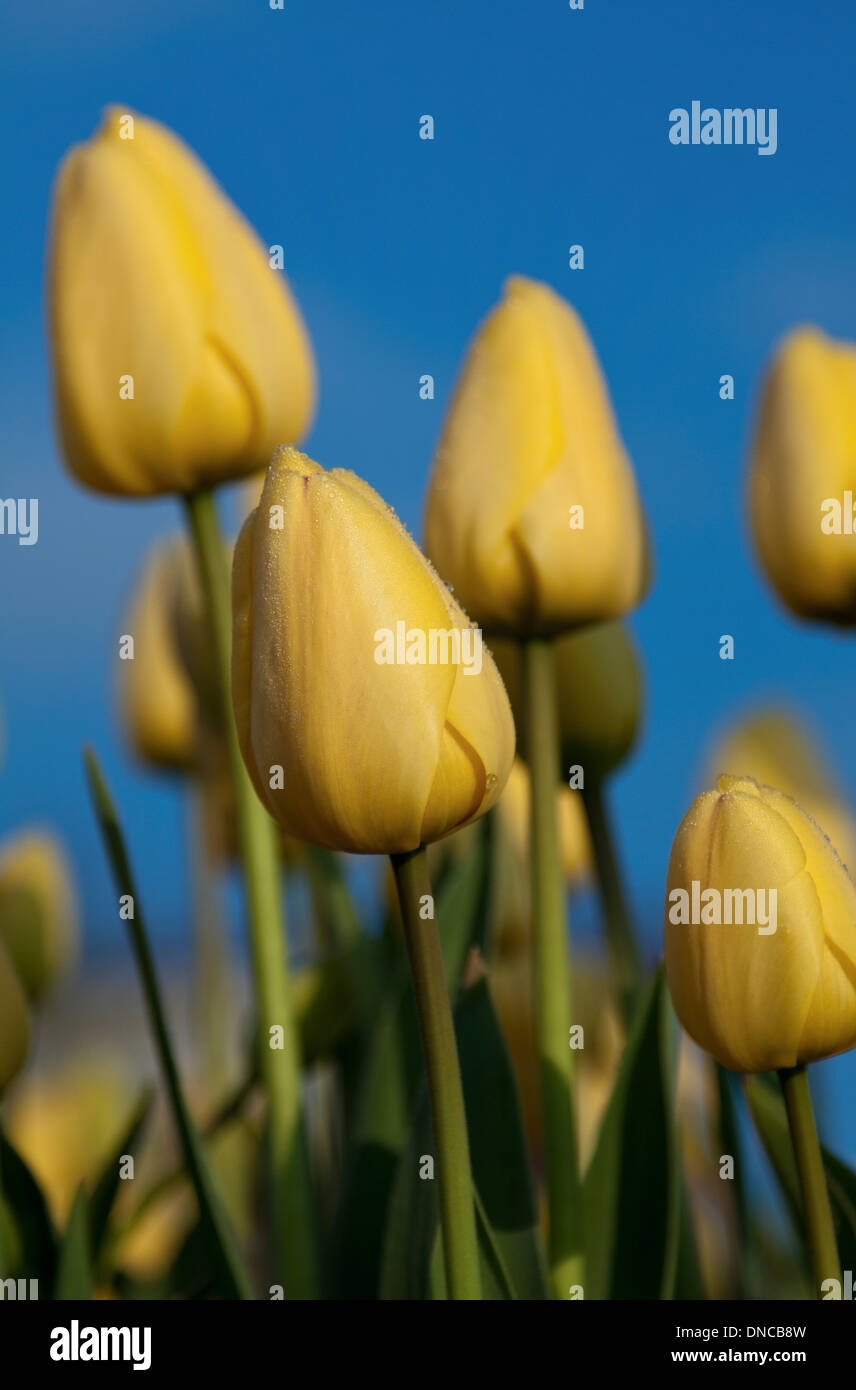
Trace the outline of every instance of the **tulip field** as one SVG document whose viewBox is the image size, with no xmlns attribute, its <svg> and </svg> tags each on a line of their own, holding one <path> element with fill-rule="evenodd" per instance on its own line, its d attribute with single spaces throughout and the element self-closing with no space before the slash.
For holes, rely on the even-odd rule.
<svg viewBox="0 0 856 1390">
<path fill-rule="evenodd" d="M 735 290 L 728 328 L 701 311 L 703 277 L 656 252 L 665 324 L 644 314 L 645 348 L 624 360 L 615 343 L 640 329 L 634 305 L 615 323 L 611 230 L 583 192 L 561 227 L 571 249 L 545 254 L 548 205 L 512 198 L 484 275 L 468 233 L 424 249 L 426 306 L 387 353 L 383 312 L 410 284 L 392 249 L 386 301 L 361 286 L 357 251 L 347 298 L 315 264 L 312 240 L 345 205 L 321 167 L 335 144 L 321 117 L 294 117 L 320 171 L 304 193 L 234 132 L 288 110 L 289 92 L 251 83 L 223 158 L 186 102 L 129 79 L 126 105 L 111 75 L 42 160 L 45 261 L 25 290 L 44 310 L 40 408 L 52 429 L 39 500 L 0 502 L 11 609 L 51 597 L 2 706 L 10 795 L 0 829 L 0 1336 L 10 1303 L 77 1303 L 72 1326 L 54 1314 L 53 1362 L 117 1359 L 158 1367 L 158 1342 L 134 1341 L 141 1305 L 312 1301 L 538 1301 L 574 1303 L 572 1339 L 595 1327 L 589 1303 L 672 1305 L 652 1336 L 661 1355 L 698 1337 L 724 1360 L 796 1359 L 810 1304 L 852 1299 L 856 1249 L 856 821 L 852 730 L 840 726 L 853 688 L 856 327 L 812 282 L 793 298 L 763 282 L 773 313 Z M 676 85 L 641 113 L 633 153 L 662 202 L 740 165 L 745 198 L 791 196 L 794 128 L 786 108 L 706 109 Z M 389 217 L 398 160 L 424 159 L 412 211 L 454 201 L 487 160 L 459 81 L 445 90 L 407 91 L 410 152 L 365 153 Z M 322 21 L 267 2 L 251 20 L 218 3 L 209 41 L 216 71 L 229 47 L 300 34 Z M 552 25 L 539 54 L 578 36 L 603 56 L 598 4 L 579 2 L 544 20 L 500 5 L 508 25 Z M 433 443 L 421 456 L 372 380 L 406 384 Z M 527 133 L 507 176 L 554 188 L 564 164 L 535 151 Z M 20 729 L 57 720 L 49 747 L 22 770 Z M 411 45 L 391 15 L 367 35 L 402 56 Z M 509 62 L 514 31 L 490 28 L 495 61 Z M 683 355 L 698 375 L 664 404 Z M 551 100 L 526 68 L 522 104 Z M 727 476 L 706 460 L 706 442 L 736 462 Z M 71 497 L 75 522 L 60 532 L 55 497 Z M 570 183 L 595 176 L 576 145 Z M 341 347 L 351 313 L 365 354 Z M 365 375 L 349 419 L 345 382 Z"/>
</svg>

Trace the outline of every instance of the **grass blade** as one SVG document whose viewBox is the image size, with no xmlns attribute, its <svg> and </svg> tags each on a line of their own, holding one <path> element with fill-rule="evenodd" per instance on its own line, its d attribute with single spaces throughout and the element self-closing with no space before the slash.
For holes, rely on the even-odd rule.
<svg viewBox="0 0 856 1390">
<path fill-rule="evenodd" d="M 168 1030 L 154 964 L 123 836 L 114 807 L 93 751 L 88 748 L 85 752 L 86 775 L 95 810 L 119 895 L 130 902 L 127 926 L 174 1121 L 179 1135 L 188 1171 L 195 1190 L 211 1259 L 219 1277 L 218 1282 L 227 1298 L 252 1299 L 254 1295 L 227 1216 L 220 1200 L 199 1134 L 185 1100 Z"/>
<path fill-rule="evenodd" d="M 89 1205 L 82 1185 L 77 1189 L 66 1226 L 59 1255 L 56 1286 L 54 1296 L 57 1301 L 88 1301 L 92 1299 L 92 1277 L 89 1217 Z"/>
</svg>

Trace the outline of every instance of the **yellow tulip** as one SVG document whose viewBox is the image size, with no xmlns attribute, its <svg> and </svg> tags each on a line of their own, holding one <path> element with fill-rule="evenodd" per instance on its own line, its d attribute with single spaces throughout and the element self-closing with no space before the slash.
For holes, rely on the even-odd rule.
<svg viewBox="0 0 856 1390">
<path fill-rule="evenodd" d="M 328 848 L 369 853 L 406 852 L 447 834 L 485 812 L 501 794 L 514 754 L 513 721 L 504 688 L 480 637 L 391 510 L 365 482 L 345 470 L 328 471 L 290 448 L 275 455 L 259 505 L 240 531 L 233 567 L 233 697 L 239 738 L 245 762 L 262 801 L 287 832 Z"/>
<path fill-rule="evenodd" d="M 504 790 L 496 805 L 493 820 L 494 846 L 491 861 L 493 879 L 490 896 L 492 907 L 488 929 L 494 954 L 504 955 L 528 948 L 530 939 L 531 894 L 530 875 L 530 779 L 528 767 L 522 759 L 516 757 Z M 581 795 L 560 784 L 557 788 L 557 815 L 561 861 L 566 887 L 572 892 L 590 879 L 592 870 L 590 841 Z M 471 823 L 441 843 L 428 848 L 429 877 L 434 883 L 442 871 L 445 854 L 451 863 L 459 864 L 473 852 L 477 827 Z M 387 864 L 383 888 L 388 911 L 396 921 L 399 911 L 394 876 Z"/>
<path fill-rule="evenodd" d="M 497 877 L 497 890 L 494 895 L 496 916 L 491 925 L 495 948 L 500 952 L 521 947 L 528 942 L 531 908 L 530 863 L 530 779 L 528 767 L 521 759 L 516 758 L 503 793 L 497 804 L 494 817 L 495 848 L 494 871 Z M 573 890 L 592 876 L 591 847 L 581 794 L 570 790 L 566 784 L 557 786 L 557 817 L 562 868 L 566 885 Z"/>
<path fill-rule="evenodd" d="M 129 1277 L 143 1281 L 156 1280 L 165 1276 L 192 1228 L 195 1212 L 195 1200 L 192 1191 L 184 1184 L 167 1191 L 137 1219 L 131 1230 L 118 1241 L 115 1258 L 116 1265 Z"/>
<path fill-rule="evenodd" d="M 585 1167 L 597 1139 L 603 1114 L 611 1094 L 625 1038 L 601 966 L 583 961 L 575 970 L 576 1022 L 583 1027 L 586 1045 L 577 1055 L 575 1082 L 577 1133 L 581 1164 Z M 502 956 L 490 964 L 488 979 L 490 993 L 515 1073 L 525 1130 L 533 1153 L 540 1155 L 543 1142 L 532 953 L 526 948 Z"/>
<path fill-rule="evenodd" d="M 50 253 L 50 304 L 56 404 L 64 452 L 71 471 L 83 483 L 100 492 L 139 496 L 190 491 L 246 475 L 263 466 L 277 442 L 301 438 L 314 410 L 315 372 L 310 343 L 293 296 L 255 233 L 183 142 L 159 123 L 112 107 L 94 137 L 67 154 L 55 190 Z"/>
<path fill-rule="evenodd" d="M 186 770 L 196 765 L 199 754 L 199 700 L 186 661 L 186 645 L 180 637 L 180 611 L 198 603 L 200 624 L 205 620 L 201 608 L 201 593 L 192 556 L 187 542 L 179 540 L 157 545 L 147 559 L 123 625 L 123 635 L 134 638 L 134 656 L 119 662 L 119 701 L 127 740 L 140 758 L 159 767 Z"/>
<path fill-rule="evenodd" d="M 554 643 L 560 735 L 564 768 L 579 765 L 596 780 L 601 780 L 625 760 L 632 748 L 638 732 L 642 701 L 642 672 L 637 647 L 624 623 L 610 620 L 561 637 Z M 499 670 L 505 682 L 516 720 L 521 722 L 520 645 L 503 638 L 490 643 Z"/>
<path fill-rule="evenodd" d="M 524 872 L 529 861 L 530 807 L 530 782 L 528 766 L 520 759 L 516 757 L 503 794 L 497 805 L 497 818 L 500 834 L 515 864 Z M 561 860 L 565 878 L 569 886 L 576 886 L 589 876 L 591 868 L 591 855 L 586 822 L 581 797 L 564 785 L 557 787 L 557 814 Z"/>
<path fill-rule="evenodd" d="M 813 328 L 801 328 L 788 335 L 777 351 L 764 387 L 750 476 L 751 508 L 755 538 L 764 570 L 783 603 L 797 615 L 846 626 L 856 624 L 856 535 L 853 504 L 856 493 L 856 345 L 836 341 Z"/>
<path fill-rule="evenodd" d="M 504 297 L 479 329 L 460 378 L 437 453 L 427 499 L 425 527 L 426 552 L 469 612 L 489 631 L 524 637 L 546 635 L 624 614 L 641 600 L 647 583 L 647 547 L 645 525 L 632 469 L 617 430 L 605 381 L 584 326 L 575 311 L 545 284 L 514 276 L 504 286 Z"/>
<path fill-rule="evenodd" d="M 0 940 L 0 1097 L 23 1066 L 28 1051 L 30 1034 L 29 1013 L 25 993 L 6 950 Z"/>
<path fill-rule="evenodd" d="M 33 830 L 17 834 L 0 845 L 0 939 L 30 1000 L 38 1002 L 68 965 L 73 955 L 77 936 L 76 894 L 69 864 L 56 838 L 47 832 Z"/>
<path fill-rule="evenodd" d="M 132 1188 L 148 1190 L 156 1186 L 181 1158 L 170 1130 L 169 1116 L 160 1107 L 148 1124 L 135 1182 L 121 1184 L 115 1224 L 121 1231 L 132 1212 L 134 1219 L 118 1240 L 115 1252 L 115 1265 L 133 1279 L 148 1281 L 161 1279 L 166 1275 L 193 1227 L 197 1209 L 192 1187 L 185 1181 L 167 1187 L 154 1203 L 137 1216 L 138 1198 L 127 1191 Z M 258 1177 L 257 1169 L 258 1138 L 250 1124 L 238 1118 L 222 1128 L 206 1144 L 214 1174 L 229 1218 L 243 1247 L 251 1234 Z"/>
<path fill-rule="evenodd" d="M 235 492 L 235 510 L 237 527 L 239 530 L 250 513 L 255 510 L 259 503 L 266 479 L 267 471 L 266 466 L 265 469 L 246 478 Z"/>
<path fill-rule="evenodd" d="M 126 739 L 137 757 L 155 767 L 198 775 L 205 846 L 215 863 L 238 857 L 234 797 L 225 742 L 221 732 L 207 622 L 195 559 L 186 538 L 157 543 L 148 556 L 123 623 L 123 635 L 134 638 L 134 657 L 119 661 L 118 698 Z M 279 842 L 286 863 L 296 863 L 306 847 L 298 840 L 282 835 Z"/>
<path fill-rule="evenodd" d="M 90 1187 L 113 1152 L 130 1117 L 133 1093 L 123 1070 L 110 1064 L 94 1065 L 78 1061 L 55 1072 L 36 1075 L 21 1084 L 11 1102 L 8 1123 L 8 1136 L 31 1168 L 45 1194 L 52 1216 L 59 1227 L 65 1224 L 77 1187 L 85 1181 Z"/>
<path fill-rule="evenodd" d="M 701 1047 L 733 1071 L 754 1072 L 791 1067 L 836 1054 L 856 1045 L 856 887 L 823 832 L 787 795 L 749 780 L 722 776 L 717 789 L 705 792 L 692 804 L 676 834 L 669 862 L 665 917 L 666 968 L 674 1006 L 682 1026 Z"/>
<path fill-rule="evenodd" d="M 722 773 L 753 778 L 758 784 L 773 786 L 794 799 L 825 831 L 843 862 L 852 872 L 856 866 L 856 822 L 835 784 L 822 750 L 798 720 L 779 710 L 768 710 L 747 717 L 727 731 L 714 750 L 708 762 L 708 783 Z"/>
</svg>

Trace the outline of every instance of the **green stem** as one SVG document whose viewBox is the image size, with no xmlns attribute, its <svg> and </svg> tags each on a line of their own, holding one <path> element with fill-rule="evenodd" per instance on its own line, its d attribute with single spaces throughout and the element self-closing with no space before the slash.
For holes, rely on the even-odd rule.
<svg viewBox="0 0 856 1390">
<path fill-rule="evenodd" d="M 291 1003 L 278 848 L 274 825 L 255 793 L 240 753 L 231 700 L 231 601 L 229 575 L 212 491 L 203 489 L 185 499 L 211 626 L 224 728 L 236 801 L 236 822 L 246 885 L 252 965 L 260 1034 L 260 1064 L 268 1105 L 268 1154 L 271 1172 L 274 1239 L 278 1271 L 287 1298 L 311 1299 L 317 1296 L 318 1284 L 313 1207 L 301 1103 L 300 1056 Z"/>
<path fill-rule="evenodd" d="M 455 1300 L 480 1300 L 481 1294 L 473 1189 L 462 1085 L 451 1008 L 439 938 L 433 917 L 422 919 L 419 904 L 432 897 L 423 847 L 411 853 L 391 856 L 403 920 L 425 1056 L 437 1158 L 445 1269 L 449 1298 Z"/>
<path fill-rule="evenodd" d="M 522 650 L 524 707 L 531 782 L 531 864 L 535 978 L 535 1002 L 541 1080 L 551 1279 L 555 1298 L 568 1299 L 570 1286 L 583 1283 L 582 1198 L 578 1168 L 572 1083 L 570 962 L 564 910 L 564 889 L 558 832 L 557 795 L 561 765 L 553 647 L 549 641 L 534 639 L 525 643 Z"/>
<path fill-rule="evenodd" d="M 190 1177 L 195 1189 L 212 1259 L 216 1264 L 223 1284 L 236 1299 L 253 1299 L 253 1293 L 227 1216 L 221 1202 L 198 1131 L 186 1103 L 171 1042 L 140 901 L 118 818 L 94 753 L 87 748 L 84 755 L 87 779 L 116 885 L 122 902 L 132 948 L 167 1093 Z"/>
<path fill-rule="evenodd" d="M 205 825 L 205 797 L 209 794 L 202 783 L 194 779 L 189 788 L 189 831 L 193 930 L 194 994 L 193 999 L 197 1034 L 204 1079 L 208 1098 L 220 1097 L 232 1081 L 233 1065 L 234 1016 L 229 948 L 221 912 L 218 876 L 208 846 Z"/>
<path fill-rule="evenodd" d="M 806 1067 L 799 1065 L 779 1071 L 799 1178 L 817 1297 L 822 1298 L 822 1283 L 827 1279 L 841 1280 L 841 1270 L 824 1167 L 815 1123 Z"/>
<path fill-rule="evenodd" d="M 603 908 L 613 985 L 625 1025 L 630 1021 L 641 983 L 641 961 L 625 895 L 607 809 L 603 781 L 590 777 L 583 786 L 583 799 L 594 853 L 599 889 Z"/>
</svg>

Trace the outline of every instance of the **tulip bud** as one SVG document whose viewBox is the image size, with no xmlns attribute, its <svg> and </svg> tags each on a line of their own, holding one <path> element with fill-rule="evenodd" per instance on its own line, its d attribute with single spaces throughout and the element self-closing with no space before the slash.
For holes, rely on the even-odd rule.
<svg viewBox="0 0 856 1390">
<path fill-rule="evenodd" d="M 821 829 L 788 796 L 750 780 L 722 776 L 717 789 L 703 793 L 691 806 L 676 834 L 669 863 L 665 915 L 665 952 L 668 981 L 678 1019 L 692 1038 L 723 1065 L 740 1072 L 757 1072 L 790 1067 L 837 1054 L 856 1045 L 856 887 Z"/>
<path fill-rule="evenodd" d="M 123 636 L 133 637 L 133 655 L 119 661 L 119 700 L 127 741 L 142 760 L 159 767 L 186 770 L 195 765 L 199 754 L 199 701 L 185 658 L 187 639 L 182 643 L 179 627 L 179 611 L 192 606 L 193 596 L 180 597 L 183 589 L 190 587 L 201 604 L 198 579 L 188 544 L 182 540 L 156 546 L 147 559 L 123 625 Z"/>
<path fill-rule="evenodd" d="M 823 752 L 802 724 L 784 711 L 770 710 L 752 715 L 732 727 L 718 743 L 708 762 L 708 781 L 714 781 L 720 773 L 752 778 L 761 785 L 774 786 L 796 801 L 817 824 L 823 827 L 841 859 L 851 872 L 856 865 L 856 823 L 829 770 Z"/>
<path fill-rule="evenodd" d="M 595 625 L 557 639 L 554 645 L 559 724 L 564 769 L 580 765 L 585 776 L 598 781 L 615 770 L 629 756 L 638 732 L 642 699 L 642 672 L 637 647 L 628 629 L 619 620 Z M 503 639 L 493 639 L 491 646 L 498 668 L 504 680 L 519 728 L 522 724 L 519 644 Z"/>
<path fill-rule="evenodd" d="M 530 812 L 531 792 L 528 766 L 516 757 L 503 794 L 497 804 L 494 816 L 495 847 L 493 865 L 497 880 L 497 889 L 494 894 L 495 915 L 490 927 L 496 951 L 500 954 L 521 948 L 528 941 L 531 906 L 530 865 Z M 581 795 L 561 783 L 557 788 L 556 799 L 560 855 L 565 884 L 573 891 L 591 877 L 591 846 Z"/>
<path fill-rule="evenodd" d="M 51 329 L 58 422 L 68 466 L 81 482 L 100 492 L 139 496 L 191 491 L 246 475 L 263 466 L 278 441 L 300 439 L 314 410 L 315 374 L 310 344 L 294 298 L 255 233 L 183 142 L 157 122 L 111 108 L 94 138 L 67 154 L 55 190 L 50 255 Z"/>
<path fill-rule="evenodd" d="M 583 1167 L 592 1153 L 614 1083 L 625 1040 L 604 973 L 594 962 L 578 962 L 574 971 L 575 1017 L 585 1038 L 585 1046 L 576 1053 L 575 1098 L 578 1143 Z M 491 996 L 515 1073 L 525 1131 L 533 1154 L 541 1154 L 543 1145 L 537 1033 L 534 1004 L 533 955 L 529 949 L 502 956 L 491 963 L 488 979 Z"/>
<path fill-rule="evenodd" d="M 493 848 L 491 854 L 491 881 L 488 929 L 493 953 L 501 958 L 529 947 L 530 935 L 531 899 L 530 866 L 530 776 L 527 764 L 520 757 L 515 759 L 504 790 L 496 805 L 493 818 Z M 555 792 L 560 856 L 565 885 L 572 892 L 587 882 L 592 874 L 592 850 L 581 795 L 561 783 Z M 429 850 L 428 860 L 430 881 L 437 881 L 445 862 L 460 863 L 473 852 L 478 827 L 471 824 Z M 399 911 L 393 874 L 388 869 L 384 888 L 388 908 L 395 921 Z"/>
<path fill-rule="evenodd" d="M 530 779 L 528 766 L 521 758 L 515 758 L 503 792 L 494 809 L 493 824 L 494 837 L 490 860 L 492 874 L 488 928 L 492 951 L 500 957 L 528 947 L 530 936 L 531 893 L 530 874 Z M 581 887 L 591 876 L 591 846 L 581 796 L 560 784 L 557 788 L 556 804 L 560 857 L 566 887 L 572 892 Z M 478 826 L 472 822 L 445 840 L 428 847 L 429 879 L 434 883 L 450 865 L 461 865 L 476 849 Z M 395 922 L 399 921 L 399 904 L 393 871 L 387 864 L 383 880 L 383 889 L 388 913 Z"/>
<path fill-rule="evenodd" d="M 496 801 L 507 779 L 514 753 L 513 721 L 504 688 L 482 640 L 389 507 L 365 482 L 345 470 L 326 471 L 291 448 L 275 455 L 259 505 L 240 531 L 233 567 L 233 696 L 239 740 L 247 767 L 263 803 L 287 832 L 327 848 L 370 853 L 408 852 L 478 817 Z"/>
<path fill-rule="evenodd" d="M 138 758 L 154 767 L 198 775 L 201 796 L 202 829 L 207 854 L 215 863 L 238 857 L 233 786 L 216 688 L 208 625 L 196 562 L 186 538 L 180 538 L 156 545 L 146 561 L 123 625 L 123 636 L 134 638 L 133 656 L 119 661 L 118 697 L 127 741 Z M 306 848 L 300 841 L 281 835 L 280 846 L 286 863 L 295 864 Z"/>
<path fill-rule="evenodd" d="M 837 342 L 814 328 L 801 328 L 788 335 L 778 350 L 765 382 L 750 477 L 751 510 L 755 539 L 766 575 L 784 604 L 797 615 L 848 627 L 856 623 L 856 529 L 854 525 L 854 498 L 856 494 L 856 345 Z"/>
<path fill-rule="evenodd" d="M 544 284 L 514 276 L 505 284 L 505 296 L 479 329 L 462 372 L 438 450 L 428 493 L 425 525 L 426 551 L 461 602 L 490 631 L 522 637 L 545 635 L 621 615 L 640 602 L 647 584 L 647 547 L 645 525 L 633 473 L 616 427 L 603 375 L 584 327 L 574 310 Z"/>
<path fill-rule="evenodd" d="M 69 866 L 60 846 L 51 834 L 29 830 L 8 840 L 0 848 L 0 939 L 30 1000 L 37 1003 L 69 964 L 74 953 L 77 934 L 76 896 Z"/>
<path fill-rule="evenodd" d="M 28 1052 L 30 1028 L 26 996 L 7 952 L 0 939 L 0 1098 L 23 1065 Z"/>
<path fill-rule="evenodd" d="M 76 1192 L 81 1183 L 92 1189 L 113 1155 L 130 1118 L 136 1079 L 114 1061 L 69 1061 L 66 1056 L 57 1070 L 36 1069 L 18 1088 L 10 1101 L 7 1131 L 10 1139 L 37 1179 L 55 1223 L 64 1227 Z"/>
</svg>

